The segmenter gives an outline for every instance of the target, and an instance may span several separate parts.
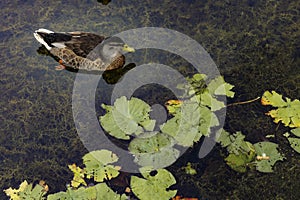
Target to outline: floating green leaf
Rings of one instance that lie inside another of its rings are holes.
[[[7,196],[9,196],[11,200],[31,199],[35,199],[42,200],[46,198],[44,197],[43,197],[46,193],[45,188],[42,186],[38,184],[33,187],[33,185],[31,184],[27,184],[29,183],[25,180],[20,184],[19,189],[15,189],[11,188],[11,187],[3,191],[5,192]]]
[[[141,169],[143,178],[135,177],[137,176],[132,176],[131,179],[130,185],[133,192],[139,199],[146,200],[151,200],[155,199],[164,200],[168,200],[176,195],[177,191],[175,190],[171,190],[168,188],[177,182],[171,173],[165,169],[160,169],[151,172]]]
[[[290,144],[290,145],[296,152],[300,153],[300,138],[288,138],[288,140]]]
[[[230,90],[234,87],[234,86],[224,81],[224,78],[221,76],[219,76],[217,77],[211,81],[210,82],[207,87],[211,94],[216,95],[225,95],[232,98],[233,96],[234,98],[234,92]]]
[[[291,131],[293,134],[293,135],[298,137],[299,138],[291,137],[290,138],[290,134],[287,132],[283,135],[286,136],[289,142],[291,147],[297,152],[300,153],[300,128],[294,128],[296,129],[292,129]]]
[[[249,151],[249,153],[243,153],[235,154],[233,153],[229,154],[229,156],[225,158],[225,160],[230,167],[234,170],[241,173],[246,172],[248,164],[252,162],[255,156],[255,152],[253,151]]]
[[[142,137],[136,138],[131,141],[129,145],[129,151],[135,155],[135,162],[142,166],[151,166],[155,169],[163,168],[170,165],[178,159],[179,155],[179,151],[173,148],[174,143],[174,139],[169,135],[157,132],[150,133],[144,133]]]
[[[261,99],[261,103],[264,105],[271,105],[275,107],[283,107],[287,106],[287,102],[284,100],[283,99],[282,95],[281,95],[274,91],[268,92],[270,91],[265,91]]]
[[[227,147],[228,152],[231,153],[238,155],[241,153],[244,154],[254,150],[252,144],[244,140],[245,138],[245,134],[244,136],[241,132],[237,132],[233,134],[230,134],[224,130],[223,130],[217,141],[220,142],[223,147]]]
[[[87,154],[83,157],[83,161],[86,167],[85,166],[85,171],[87,178],[94,178],[94,181],[99,182],[103,182],[105,178],[107,180],[108,180],[117,176],[118,176],[120,167],[118,166],[108,165],[111,163],[117,162],[118,158],[115,154],[110,151],[106,150],[96,150],[98,151],[93,151]]]
[[[73,189],[69,187],[66,192],[61,192],[49,195],[47,199],[48,200],[59,200],[82,199],[87,200],[100,199],[119,200],[125,200],[127,199],[125,195],[121,196],[117,194],[112,190],[104,183],[99,183],[94,186],[88,187],[81,187],[77,189]]]
[[[122,139],[130,139],[129,135],[138,135],[143,132],[143,128],[144,129],[151,132],[154,128],[155,124],[155,120],[151,120],[149,116],[149,111],[150,113],[151,108],[148,104],[141,100],[136,98],[132,98],[128,101],[125,96],[123,96],[116,100],[113,106],[101,105],[107,112],[105,115],[100,117],[100,121],[103,128],[111,135],[117,138]]]
[[[217,142],[221,143],[222,147],[226,147],[229,154],[225,159],[225,160],[230,167],[236,171],[241,172],[246,172],[248,165],[254,160],[255,154],[255,150],[253,145],[249,142],[245,141],[245,137],[241,132],[237,132],[233,134],[228,133],[224,130],[220,130],[221,132],[217,140]]]
[[[205,81],[207,77],[205,74],[201,74],[197,73],[198,74],[194,74],[191,78],[187,78],[187,80],[189,84],[188,85],[184,85],[180,84],[176,86],[178,87],[176,88],[184,90],[185,96],[191,96],[196,94],[200,94],[204,92],[205,91],[207,86]]]
[[[219,125],[219,122],[215,114],[208,108],[204,106],[200,106],[195,102],[187,101],[183,101],[181,108],[181,112],[174,114],[174,117],[169,120],[160,127],[162,132],[172,136],[177,142],[177,144],[184,146],[192,146],[194,142],[199,141],[202,136],[208,136],[210,133],[210,128]]]
[[[224,102],[218,100],[214,97],[207,91],[206,91],[199,96],[198,97],[201,102],[202,105],[208,106],[211,110],[212,111],[216,111],[221,109],[225,107],[225,106]]]
[[[281,160],[281,161],[285,158],[277,151],[278,144],[277,144],[270,142],[259,142],[254,144],[254,147],[257,155],[263,155],[269,159],[257,160],[255,161],[256,165],[256,169],[261,172],[273,172],[272,166],[273,168],[273,166],[276,162]]]
[[[300,107],[300,102],[298,99],[291,101],[291,99],[287,98],[283,99],[282,95],[279,94],[274,91],[271,92],[267,91],[263,94],[261,101],[263,105],[271,105],[278,108],[276,110],[272,110],[265,114],[270,116],[275,119],[274,120],[275,123],[279,123],[281,121],[285,126],[294,127],[300,127],[300,111],[299,113]]]

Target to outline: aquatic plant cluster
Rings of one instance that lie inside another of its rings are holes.
[[[80,167],[74,164],[68,166],[73,173],[73,179],[65,192],[60,192],[46,196],[49,189],[48,185],[43,181],[36,185],[28,184],[26,180],[20,184],[18,189],[9,188],[3,191],[13,200],[27,198],[55,200],[62,199],[126,199],[130,195],[142,200],[161,199],[167,200],[176,196],[178,190],[169,188],[176,184],[176,178],[165,167],[173,164],[180,157],[180,152],[174,145],[190,147],[199,142],[201,138],[205,136],[210,137],[211,130],[219,125],[218,117],[214,113],[226,106],[216,98],[220,95],[231,97],[235,95],[231,90],[234,86],[228,83],[220,76],[205,83],[207,77],[203,74],[195,74],[191,78],[187,78],[189,85],[177,85],[183,91],[182,100],[169,100],[165,105],[171,116],[165,123],[160,126],[160,131],[154,131],[156,121],[150,118],[151,107],[143,101],[137,98],[126,99],[124,96],[117,99],[113,105],[101,105],[107,113],[99,118],[102,127],[114,138],[129,141],[128,149],[134,157],[134,161],[140,166],[140,175],[130,175],[130,180],[122,194],[118,194],[109,187],[109,181],[117,179],[122,171],[122,166],[115,165],[119,158],[114,152],[104,149],[90,152],[83,156],[84,167]],[[245,136],[240,132],[230,133],[221,128],[217,132],[216,140],[227,152],[224,159],[229,167],[238,172],[242,173],[252,169],[266,173],[273,172],[273,166],[278,161],[283,161],[284,157],[278,150],[278,144],[266,141],[258,142],[253,144],[245,140]],[[300,147],[300,125],[295,117],[299,113],[284,109],[297,110],[299,100],[291,101],[288,97],[284,101],[282,96],[274,91],[266,91],[261,98],[262,105],[269,105],[283,109],[283,111],[271,110],[265,114],[274,118],[275,123],[282,122],[285,126],[298,127],[290,131],[296,137],[290,137],[289,133],[285,134],[292,148],[300,154]],[[196,175],[197,171],[189,162],[185,168],[186,174]],[[201,115],[194,114],[201,113]]]

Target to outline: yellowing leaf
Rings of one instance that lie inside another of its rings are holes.
[[[287,105],[287,104],[283,99],[282,95],[279,94],[274,91],[268,92],[270,91],[266,91],[266,93],[265,91],[261,99],[262,106],[263,105],[271,105],[275,107],[283,107]]]
[[[68,165],[69,169],[73,172],[74,176],[72,181],[71,182],[71,186],[77,188],[80,184],[84,184],[82,185],[87,186],[87,184],[83,178],[84,178],[84,170],[79,167],[76,166],[76,164],[71,164],[73,165]]]
[[[11,188],[11,187],[3,191],[5,192],[7,196],[9,196],[11,200],[19,200],[20,198],[18,193],[24,191],[28,185],[28,182],[25,180],[20,184],[19,189],[15,189]]]
[[[296,99],[292,101],[288,98],[284,98],[287,100],[283,100],[282,95],[279,94],[274,91],[273,90],[271,94],[269,91],[266,91],[261,99],[262,104],[265,105],[271,105],[278,108],[265,113],[273,118],[274,118],[274,122],[277,123],[282,122],[285,126],[294,127],[300,127],[300,101]]]

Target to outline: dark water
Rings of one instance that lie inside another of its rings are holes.
[[[2,190],[11,186],[16,187],[25,179],[32,182],[44,179],[50,187],[50,193],[65,189],[65,185],[72,177],[66,165],[81,162],[81,158],[87,151],[77,135],[72,115],[72,90],[76,74],[68,71],[55,71],[54,68],[57,64],[51,57],[38,54],[39,45],[32,36],[35,29],[42,28],[58,31],[87,31],[109,36],[126,30],[148,26],[169,28],[185,34],[199,42],[213,58],[225,80],[235,86],[236,97],[231,101],[236,102],[251,99],[261,95],[266,90],[275,90],[291,98],[300,98],[300,42],[299,1],[279,1],[269,0],[265,1],[243,0],[224,1],[194,0],[183,1],[171,0],[144,1],[114,0],[106,6],[96,1],[11,1],[0,1],[1,15],[0,46],[1,50],[0,79],[1,98],[0,105],[0,189]],[[276,133],[277,137],[272,141],[279,144],[287,160],[276,165],[274,174],[263,174],[252,172],[238,174],[228,168],[219,154],[218,148],[203,160],[189,158],[201,172],[195,176],[185,175],[179,164],[170,169],[177,179],[180,195],[208,199],[281,199],[299,199],[300,171],[299,156],[290,150],[285,138],[281,136],[285,129],[276,127],[264,114],[265,110],[258,101],[252,104],[228,108],[225,128],[232,132],[241,130],[251,142],[265,140],[265,135]],[[129,57],[136,62],[156,62],[157,60],[143,51],[139,54]],[[176,63],[176,57],[169,56],[169,62]],[[6,199],[4,193],[0,193],[0,199]],[[151,90],[155,95],[160,90]],[[103,102],[108,100],[103,96]]]

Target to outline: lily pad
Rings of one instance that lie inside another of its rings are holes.
[[[118,176],[120,167],[111,165],[110,164],[118,161],[118,157],[113,153],[111,151],[105,150],[96,150],[98,151],[93,151],[83,156],[83,163],[84,163],[86,167],[85,168],[86,177],[89,178],[94,178],[94,181],[99,182],[103,182],[105,179],[108,180]]]
[[[274,122],[277,123],[282,122],[285,126],[294,127],[300,127],[300,111],[299,113],[300,107],[300,102],[298,99],[291,101],[291,99],[287,98],[283,99],[282,95],[279,94],[274,91],[271,92],[267,91],[263,94],[261,101],[263,105],[271,105],[275,107],[277,107],[277,109],[272,110],[265,114],[274,118]]]
[[[139,199],[146,200],[160,199],[161,200],[168,200],[176,195],[177,191],[178,190],[172,190],[168,188],[177,182],[171,173],[165,169],[159,169],[151,172],[147,171],[143,171],[142,174],[143,178],[140,178],[136,176],[132,176],[131,179],[130,185],[133,192]]]
[[[151,166],[155,169],[163,168],[170,165],[178,159],[179,155],[179,151],[173,148],[174,143],[174,139],[169,135],[157,132],[154,132],[154,134],[149,133],[145,133],[146,136],[133,139],[129,145],[129,151],[135,155],[135,162],[142,166]],[[150,135],[151,136],[147,136],[147,134]]]
[[[277,151],[278,144],[277,144],[270,142],[260,142],[254,144],[254,147],[257,155],[266,155],[264,156],[269,158],[268,159],[258,160],[255,161],[256,165],[256,169],[261,172],[273,172],[272,166],[278,161],[281,161],[285,158]]]
[[[126,140],[130,139],[130,135],[138,135],[144,131],[144,129],[148,131],[153,131],[155,124],[155,120],[151,120],[149,116],[149,112],[151,111],[151,107],[143,101],[137,98],[132,98],[128,101],[124,95],[115,101],[114,106],[102,105],[102,106],[107,112],[105,115],[100,117],[100,121],[103,128],[111,135],[117,138],[122,139],[126,139]]]

